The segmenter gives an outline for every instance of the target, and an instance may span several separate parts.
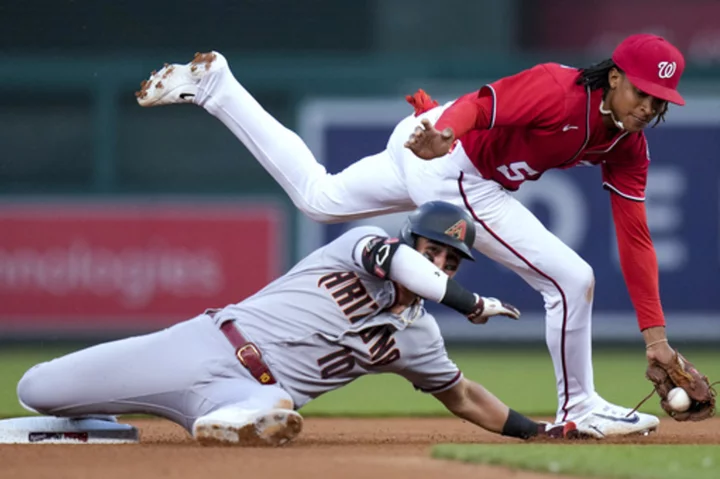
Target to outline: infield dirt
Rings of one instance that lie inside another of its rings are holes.
[[[334,478],[413,479],[451,477],[455,479],[486,477],[501,479],[535,479],[557,477],[551,475],[517,471],[502,467],[474,465],[431,459],[430,448],[437,443],[505,443],[521,442],[487,433],[468,423],[453,418],[421,419],[362,419],[306,418],[304,432],[292,444],[279,448],[213,448],[200,446],[181,428],[167,421],[157,420],[129,420],[141,430],[141,444],[116,446],[86,445],[50,445],[0,446],[0,478],[17,479],[116,479],[195,478],[208,479],[231,478],[289,478],[296,479],[326,477]],[[602,442],[657,444],[720,444],[720,417],[697,423],[680,423],[664,418],[658,432],[646,437],[635,437]],[[570,442],[568,447],[584,447],[597,441]]]

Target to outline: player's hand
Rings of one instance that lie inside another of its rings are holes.
[[[517,320],[520,316],[520,311],[515,307],[510,304],[502,302],[496,298],[488,297],[484,297],[476,295],[477,299],[476,307],[467,317],[470,322],[474,324],[485,324],[492,316],[503,316]]]
[[[423,119],[420,126],[416,127],[414,131],[404,145],[405,147],[410,149],[415,155],[424,160],[429,160],[446,155],[450,150],[455,140],[453,130],[449,127],[441,132],[436,129],[428,119]]]
[[[646,356],[649,364],[657,363],[664,364],[671,364],[675,359],[675,352],[668,342],[664,341],[656,344],[654,344],[647,348],[646,352]]]

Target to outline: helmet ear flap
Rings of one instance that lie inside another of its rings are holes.
[[[406,222],[401,229],[400,236],[401,242],[405,244],[414,248],[415,246],[416,238],[412,231],[411,224],[410,220]]]

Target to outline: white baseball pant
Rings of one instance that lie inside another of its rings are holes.
[[[594,278],[592,268],[580,256],[544,227],[532,213],[497,183],[483,178],[472,164],[461,145],[444,157],[429,161],[419,159],[403,145],[421,119],[427,117],[434,123],[449,104],[439,106],[417,117],[410,115],[398,123],[390,137],[385,150],[357,161],[340,173],[328,173],[297,134],[285,127],[269,114],[235,78],[229,68],[206,76],[201,81],[196,102],[221,121],[248,149],[283,188],[301,211],[313,220],[326,223],[341,222],[410,210],[429,200],[441,200],[466,207],[477,221],[476,250],[513,270],[543,296],[546,312],[546,341],[554,366],[558,396],[557,421],[575,420],[593,409],[602,399],[595,393],[591,357],[591,313],[593,300]]]

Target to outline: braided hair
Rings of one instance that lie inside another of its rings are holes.
[[[616,65],[612,59],[607,59],[585,68],[580,68],[580,73],[575,84],[587,86],[592,91],[602,88],[604,97],[610,89],[609,80],[609,72],[614,68],[623,74],[623,71]],[[657,126],[661,121],[665,122],[665,115],[668,110],[668,103],[664,101],[664,105],[659,113],[653,126]]]

